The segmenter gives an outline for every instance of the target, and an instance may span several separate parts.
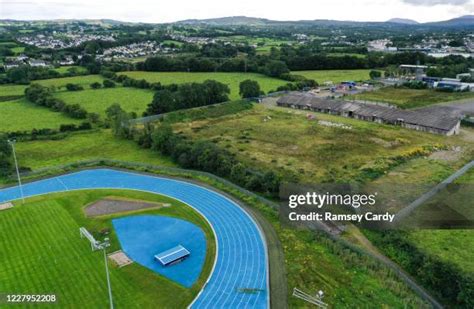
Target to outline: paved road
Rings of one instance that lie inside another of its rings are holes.
[[[189,205],[198,211],[206,218],[213,228],[217,241],[217,256],[213,271],[207,283],[192,304],[192,308],[269,308],[269,298],[268,262],[265,239],[259,228],[252,218],[240,207],[234,202],[218,193],[197,185],[181,181],[158,177],[107,169],[96,169],[83,171],[29,183],[23,186],[25,197],[72,190],[93,189],[105,188],[138,190],[166,195],[179,200]],[[20,192],[18,186],[0,190],[0,203],[20,199]]]

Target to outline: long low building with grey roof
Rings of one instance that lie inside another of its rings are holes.
[[[278,106],[302,109],[325,113],[380,123],[396,125],[414,130],[450,136],[451,135],[458,134],[460,129],[461,113],[458,111],[449,107],[441,106],[428,107],[414,110],[403,110],[396,108],[386,106],[345,101],[321,98],[308,93],[300,92],[294,92],[277,99]]]

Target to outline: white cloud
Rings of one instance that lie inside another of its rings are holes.
[[[471,3],[471,0],[401,0],[404,2],[410,4],[423,6],[442,5],[449,5],[458,6],[465,5]]]
[[[107,18],[128,21],[157,22],[169,22],[193,18],[197,19],[241,15],[281,20],[320,19],[354,20],[365,21],[383,21],[394,17],[414,19],[420,21],[444,20],[466,14],[472,14],[472,7],[474,0],[362,0],[356,2],[348,0],[253,0],[227,1],[221,0],[93,0],[62,0],[46,1],[38,0],[22,1],[0,0],[0,18],[25,19],[90,19]],[[427,6],[426,3],[435,4],[445,4]]]

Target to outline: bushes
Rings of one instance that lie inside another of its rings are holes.
[[[70,132],[83,130],[87,130],[92,129],[92,126],[90,122],[84,122],[77,126],[74,124],[64,124],[60,125],[60,127],[59,131],[62,132]]]
[[[102,84],[98,82],[93,82],[95,83],[90,84],[90,88],[95,89],[100,89],[102,86]]]
[[[38,84],[34,84],[25,89],[25,95],[28,100],[38,105],[50,108],[55,111],[62,112],[73,118],[80,119],[86,119],[88,114],[87,111],[77,104],[69,105],[63,101],[59,99],[52,96],[52,92],[50,88],[42,86]]]
[[[0,176],[5,176],[9,174],[11,172],[12,168],[12,152],[11,147],[8,142],[8,137],[4,134],[0,134]]]
[[[37,80],[42,79],[55,78],[60,77],[60,73],[54,70],[49,68],[37,67],[32,67],[27,65],[24,65],[11,69],[7,71],[6,76],[8,82],[20,84],[29,84],[31,80]]]
[[[84,90],[84,88],[80,85],[71,83],[67,83],[69,84],[66,84],[66,89],[69,91],[77,91]]]
[[[103,81],[103,84],[104,88],[113,88],[117,85],[111,80],[109,80],[107,79]]]
[[[472,273],[465,272],[461,269],[453,264],[442,261],[438,258],[427,254],[419,249],[408,240],[408,234],[401,231],[388,231],[381,233],[370,233],[369,236],[388,256],[394,259],[406,269],[409,273],[413,275],[425,286],[429,288],[453,307],[462,308],[474,308],[474,277]]]
[[[150,148],[170,157],[183,168],[194,169],[215,174],[216,175],[227,178],[236,183],[248,189],[263,193],[275,195],[278,193],[280,182],[279,177],[271,171],[263,173],[254,169],[248,167],[237,161],[234,156],[229,152],[208,141],[190,141],[174,133],[170,125],[164,124],[153,131],[149,126],[136,137],[140,146],[146,148]]]
[[[239,93],[242,98],[247,98],[258,97],[263,93],[260,88],[260,86],[257,81],[255,81],[247,79],[247,80],[242,81],[239,86]]]
[[[403,87],[411,89],[427,89],[428,87],[429,86],[425,83],[421,81],[408,81],[410,82],[405,82],[403,85]]]
[[[15,131],[9,132],[5,134],[7,138],[13,138],[17,140],[23,141],[43,139],[56,139],[61,138],[65,135],[63,133],[79,131],[88,130],[92,129],[92,124],[89,122],[84,122],[79,125],[71,124],[60,124],[59,130],[55,129],[48,128],[38,129],[33,129],[30,131]]]
[[[316,81],[308,79],[304,79],[306,80],[297,81],[296,83],[288,83],[282,86],[279,86],[276,91],[294,91],[301,90],[309,88],[314,88],[318,86],[318,84]]]

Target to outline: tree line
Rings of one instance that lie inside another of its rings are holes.
[[[160,114],[178,110],[203,106],[229,101],[230,88],[227,85],[213,80],[207,80],[202,83],[189,83],[177,85],[175,89],[171,89],[170,87],[156,91],[152,101],[148,106],[143,116],[147,116]]]
[[[88,112],[78,104],[67,104],[62,100],[57,98],[52,95],[53,91],[49,88],[38,84],[33,84],[25,89],[25,95],[27,99],[37,105],[47,107],[55,111],[64,113],[65,114],[72,118],[79,119],[86,119],[88,115]]]
[[[5,134],[0,134],[0,176],[4,176],[9,175],[12,170],[13,163],[12,152],[12,151],[11,147],[8,142],[8,136]]]

